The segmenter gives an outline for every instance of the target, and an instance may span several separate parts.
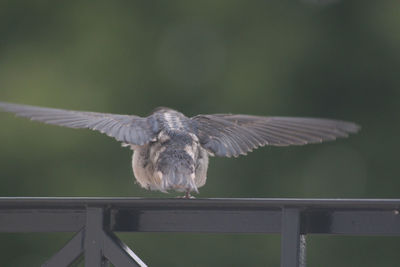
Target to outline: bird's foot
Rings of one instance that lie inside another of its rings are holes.
[[[194,199],[195,197],[190,194],[190,191],[187,191],[185,194],[184,198],[189,199]]]
[[[187,199],[194,199],[196,198],[189,193],[191,192],[186,192],[185,195],[181,196],[176,197],[178,198]]]

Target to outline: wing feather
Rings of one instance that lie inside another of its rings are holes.
[[[15,113],[17,116],[29,118],[33,120],[55,125],[63,126],[71,128],[86,128],[98,131],[114,138],[119,141],[131,144],[142,145],[154,140],[156,134],[153,130],[147,119],[138,116],[91,112],[66,110],[61,109],[45,108],[33,106],[8,103],[0,102],[0,109],[9,112]]]
[[[350,122],[328,119],[293,117],[268,117],[245,115],[219,114],[214,114],[210,115],[199,115],[191,118],[197,130],[200,141],[203,147],[215,155],[227,157],[243,155],[259,147],[267,145],[279,146],[298,145],[334,140],[340,137],[346,137],[351,133],[356,133],[360,128],[357,124]]]

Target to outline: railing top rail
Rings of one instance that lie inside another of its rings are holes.
[[[275,208],[279,209],[285,207],[335,209],[335,208],[356,209],[369,209],[373,208],[384,209],[398,209],[400,206],[400,199],[323,199],[315,198],[311,199],[303,198],[206,198],[188,199],[164,198],[109,197],[103,198],[97,197],[0,197],[0,208],[12,207],[13,208],[44,208],[48,207],[53,208],[75,208],[91,206],[105,206],[117,208],[119,207],[142,208],[144,207],[161,209],[166,208],[219,208],[268,208],[272,209]]]

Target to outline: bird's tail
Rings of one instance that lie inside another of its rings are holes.
[[[198,190],[194,180],[195,176],[195,170],[193,160],[185,153],[181,153],[178,151],[174,151],[173,155],[161,155],[159,160],[157,166],[158,171],[161,172],[162,188],[164,191],[173,190],[184,192],[189,192],[193,191],[198,192]]]
[[[194,191],[198,194],[198,190],[196,185],[195,184],[193,175],[181,170],[182,169],[176,168],[170,171],[170,172],[163,176],[162,185],[163,189],[167,191],[169,190],[173,190],[183,192],[189,192]]]

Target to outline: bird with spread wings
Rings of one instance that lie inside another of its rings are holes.
[[[172,190],[185,192],[185,197],[191,197],[190,192],[198,192],[198,188],[204,185],[206,181],[209,156],[230,157],[235,157],[246,154],[256,148],[268,145],[275,146],[301,145],[333,140],[342,137],[346,137],[351,133],[355,133],[361,128],[354,123],[350,122],[328,119],[293,117],[272,117],[232,114],[213,114],[188,117],[175,110],[163,107],[155,109],[148,117],[58,109],[0,102],[0,109],[36,121],[72,128],[86,128],[98,131],[116,139],[134,151],[132,163],[134,174],[137,181],[143,188],[165,192]]]

